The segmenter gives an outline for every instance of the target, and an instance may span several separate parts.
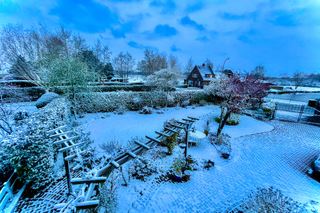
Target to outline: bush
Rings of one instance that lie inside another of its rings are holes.
[[[142,114],[152,114],[152,108],[147,106],[144,106],[140,111],[139,113]]]
[[[284,195],[283,195],[281,191],[271,187],[269,188],[258,188],[258,190],[250,195],[247,199],[246,198],[240,206],[235,208],[227,212],[235,212],[233,213],[240,212],[280,212],[284,213],[299,212],[309,212],[303,205]]]
[[[53,101],[44,108],[21,122],[18,131],[15,131],[9,136],[4,139],[0,149],[4,151],[0,153],[0,159],[4,159],[8,170],[14,170],[20,178],[27,182],[31,182],[31,188],[35,190],[50,183],[54,177],[53,166],[54,168],[54,155],[55,153],[52,146],[53,142],[49,136],[48,131],[69,122],[69,114],[68,107],[64,99],[58,99]]]
[[[167,146],[168,151],[168,155],[172,155],[174,149],[177,143],[177,140],[178,134],[176,133],[171,136],[166,138],[165,143],[166,148]]]
[[[240,124],[239,123],[239,121],[238,120],[228,119],[226,123],[226,125],[233,126]],[[220,117],[216,117],[215,120],[215,122],[220,123]]]
[[[84,93],[78,94],[77,98],[79,102],[77,110],[81,112],[86,112],[90,113],[99,112],[110,112],[114,111],[121,106],[125,106],[129,110],[135,111],[140,110],[145,106],[158,107],[163,107],[179,105],[186,105],[186,103],[191,104],[198,104],[201,100],[205,100],[207,97],[202,90],[184,90],[186,91],[166,92],[161,92],[157,91],[151,92],[128,92],[120,91],[116,92],[100,93]]]
[[[150,176],[158,171],[157,170],[157,169],[148,159],[144,158],[140,157],[142,158],[138,158],[133,161],[129,169],[129,173],[131,177],[144,181],[146,177]]]

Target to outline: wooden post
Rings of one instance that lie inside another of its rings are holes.
[[[186,135],[185,136],[185,143],[186,145],[185,150],[185,154],[184,152],[185,156],[185,159],[187,159],[188,145],[188,136],[189,128],[189,124],[187,124],[185,128]]]
[[[298,121],[299,123],[302,117],[302,115],[304,111],[304,105],[301,105],[299,114],[297,122]]]
[[[68,194],[71,195],[72,193],[71,177],[69,163],[69,161],[65,159],[67,156],[67,152],[63,152],[64,163],[66,175],[67,180]]]

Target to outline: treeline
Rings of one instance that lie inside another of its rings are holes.
[[[110,48],[101,39],[97,39],[91,46],[85,38],[62,27],[54,30],[49,30],[45,27],[40,25],[36,28],[27,29],[21,25],[7,25],[2,28],[0,37],[1,63],[0,69],[5,69],[18,78],[50,83],[50,81],[57,81],[55,78],[64,73],[53,73],[58,71],[56,67],[61,68],[66,68],[65,66],[74,66],[80,71],[90,74],[91,80],[104,79],[109,79],[116,75],[121,78],[126,78],[134,72],[135,66],[141,74],[150,75],[162,69],[174,67],[178,69],[178,61],[176,57],[170,55],[169,57],[154,50],[148,49],[145,50],[143,59],[137,62],[129,52],[121,52],[113,57]]]

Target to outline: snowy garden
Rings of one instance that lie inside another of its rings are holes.
[[[188,64],[187,75],[183,76],[175,57],[165,55],[151,49],[145,49],[143,58],[137,65],[144,79],[130,77],[135,61],[129,53],[121,52],[110,61],[110,50],[99,41],[91,47],[81,37],[61,29],[54,32],[43,30],[27,30],[9,25],[0,37],[0,43],[10,66],[8,73],[0,82],[0,212],[97,212],[101,213],[108,212],[320,212],[320,128],[320,111],[319,88],[303,87],[299,76],[295,76],[297,84],[293,86],[279,86],[267,81],[262,66],[258,66],[250,73],[238,72],[223,68],[228,58],[213,70],[213,63],[208,59],[201,65]]]

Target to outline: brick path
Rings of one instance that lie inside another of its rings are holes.
[[[246,197],[250,192],[258,187],[264,187],[273,186],[283,191],[283,193],[297,201],[304,203],[311,201],[316,201],[315,203],[320,205],[320,184],[308,177],[305,173],[307,166],[320,152],[320,128],[318,127],[301,124],[274,121],[270,123],[275,126],[274,130],[270,132],[236,138],[232,141],[233,153],[232,159],[228,161],[223,161],[216,155],[215,157],[216,167],[208,171],[198,171],[192,172],[191,181],[181,184],[163,183],[153,187],[146,187],[149,189],[143,195],[130,205],[128,205],[129,212],[222,212],[229,207]],[[196,154],[204,150],[212,156],[215,151],[211,145],[207,144],[203,144],[191,150]]]

